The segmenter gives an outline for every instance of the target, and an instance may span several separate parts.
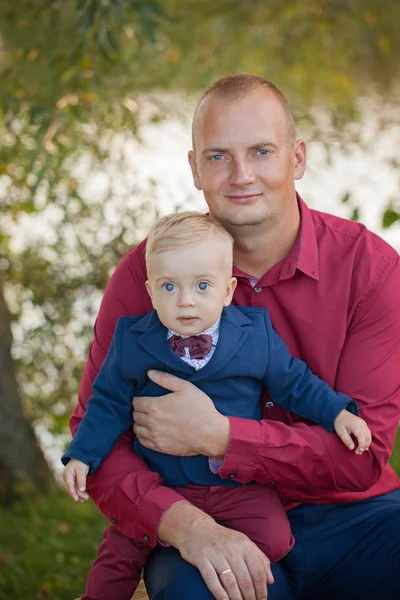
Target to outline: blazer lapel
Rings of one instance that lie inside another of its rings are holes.
[[[247,327],[250,323],[249,319],[238,309],[231,305],[228,307],[224,308],[221,318],[219,332],[219,339],[213,356],[205,366],[194,373],[190,379],[193,382],[210,377],[220,370],[233,359],[247,339],[249,335]]]
[[[160,321],[156,312],[154,310],[148,317],[142,334],[138,340],[139,346],[148,354],[152,356],[168,368],[179,376],[179,372],[187,374],[192,374],[194,369],[179,357],[170,347],[167,341],[167,329]]]

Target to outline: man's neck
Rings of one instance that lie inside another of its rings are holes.
[[[259,279],[268,271],[288,255],[298,236],[300,224],[300,214],[297,219],[290,219],[289,223],[286,221],[277,227],[275,223],[273,228],[269,228],[268,224],[258,227],[244,227],[238,228],[234,235],[235,243],[233,257],[234,266],[240,270]]]

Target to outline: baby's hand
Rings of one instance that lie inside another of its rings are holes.
[[[345,409],[339,413],[334,422],[334,429],[345,445],[351,450],[355,449],[355,445],[350,434],[353,434],[356,438],[358,442],[358,447],[356,448],[355,453],[361,455],[364,451],[368,450],[372,440],[371,433],[365,421]]]
[[[76,459],[71,459],[65,468],[63,474],[63,478],[66,489],[69,495],[76,501],[83,502],[89,499],[88,493],[85,493],[86,487],[86,476],[89,470],[89,466],[82,462]]]

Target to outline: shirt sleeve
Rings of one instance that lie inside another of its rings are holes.
[[[334,432],[334,422],[339,413],[345,408],[354,414],[358,415],[358,408],[356,402],[346,395],[335,391],[324,381],[312,373],[304,361],[291,356],[285,343],[273,328],[267,311],[265,311],[266,330],[269,340],[269,358],[264,377],[263,384],[268,390],[270,397],[281,407],[302,417],[313,421],[329,431]]]
[[[318,493],[327,501],[331,498],[338,499],[340,493],[359,492],[366,491],[380,479],[391,454],[398,427],[400,412],[400,273],[399,258],[395,257],[387,263],[380,276],[368,289],[357,306],[348,330],[337,371],[336,388],[343,390],[358,403],[361,417],[365,419],[372,432],[372,443],[369,451],[360,456],[348,450],[338,437],[329,433],[319,426],[309,426],[303,423],[288,425],[280,421],[264,420],[260,422],[230,417],[230,440],[219,475],[223,477],[230,477],[242,482],[254,480],[264,483],[275,483],[282,500],[313,503]]]
[[[132,450],[132,432],[123,434],[119,439],[111,453],[101,464],[97,471],[87,477],[87,491],[100,510],[108,520],[117,526],[122,533],[130,537],[144,541],[152,547],[156,545],[158,525],[165,511],[176,502],[184,500],[182,496],[170,488],[165,487],[159,475],[151,470]],[[150,299],[145,288],[146,275],[144,257],[145,245],[142,243],[126,255],[113,274],[106,289],[95,325],[94,335],[82,377],[78,397],[78,404],[71,417],[70,424],[71,431],[74,436],[85,411],[88,400],[92,395],[92,385],[98,374],[105,358],[119,317],[128,315],[134,316],[150,312],[152,308]]]

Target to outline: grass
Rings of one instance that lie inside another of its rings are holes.
[[[73,600],[83,592],[86,575],[94,558],[106,521],[91,502],[76,504],[61,491],[59,493],[34,500],[27,499],[14,505],[10,510],[0,510],[0,599],[15,600],[32,600],[45,599],[60,600]]]
[[[90,566],[96,555],[97,547],[101,539],[101,532],[107,523],[91,502],[76,504],[62,491],[53,495],[41,497],[37,499],[26,499],[13,505],[10,509],[0,509],[0,600],[74,600],[83,592],[86,576]],[[400,475],[400,435],[398,435],[391,463]],[[144,597],[138,591],[138,599]]]

